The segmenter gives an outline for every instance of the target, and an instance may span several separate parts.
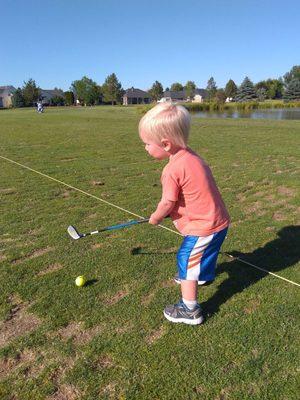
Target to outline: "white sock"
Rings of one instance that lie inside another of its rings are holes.
[[[191,310],[194,309],[197,304],[197,300],[187,300],[183,298],[182,299],[182,300],[187,307]]]

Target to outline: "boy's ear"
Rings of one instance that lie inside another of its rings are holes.
[[[161,139],[161,143],[165,151],[168,151],[166,152],[170,151],[171,147],[171,143],[170,140],[166,139]]]

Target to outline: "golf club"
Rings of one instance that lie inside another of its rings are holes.
[[[68,234],[75,240],[91,235],[97,234],[101,232],[118,229],[127,227],[135,225],[142,223],[145,223],[149,221],[149,219],[142,219],[140,220],[132,220],[125,223],[110,226],[106,227],[87,233],[79,233],[77,229],[74,226],[70,225],[67,230]]]

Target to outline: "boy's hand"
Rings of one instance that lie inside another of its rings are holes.
[[[155,213],[154,213],[150,216],[149,223],[153,225],[157,225],[161,223],[163,219],[158,219],[155,217]]]

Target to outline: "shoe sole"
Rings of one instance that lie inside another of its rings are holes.
[[[170,316],[164,312],[164,315],[166,319],[172,322],[177,323],[184,323],[190,325],[199,325],[203,323],[204,321],[204,317],[202,316],[199,318],[191,320],[182,318],[174,318]]]

